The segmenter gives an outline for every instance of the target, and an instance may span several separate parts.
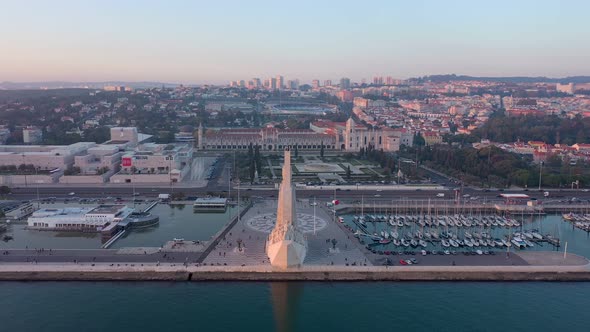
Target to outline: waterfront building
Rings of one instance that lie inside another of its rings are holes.
[[[130,208],[125,205],[100,205],[96,207],[77,207],[55,208],[45,208],[34,212],[27,220],[27,226],[29,229],[50,230],[66,230],[79,231],[100,232],[111,224],[115,224],[121,222],[133,213],[134,209]]]
[[[206,197],[204,198],[197,198],[193,204],[193,208],[195,212],[225,212],[227,207],[227,198],[213,197]]]
[[[308,246],[306,237],[299,228],[296,212],[296,195],[295,188],[291,182],[291,171],[290,152],[287,148],[284,153],[284,164],[282,170],[282,182],[280,185],[278,197],[277,216],[275,227],[269,235],[266,244],[266,253],[269,258],[271,265],[277,267],[285,269],[287,268],[301,266],[307,253]]]
[[[34,208],[33,204],[29,201],[0,201],[0,209],[4,214],[4,215],[7,220],[17,220],[29,215],[34,212]]]

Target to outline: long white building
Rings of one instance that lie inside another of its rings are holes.
[[[101,205],[96,207],[78,207],[56,208],[47,208],[41,209],[33,213],[27,220],[27,225],[29,229],[49,230],[73,230],[99,232],[112,223],[117,223],[128,217],[134,210],[124,205]]]

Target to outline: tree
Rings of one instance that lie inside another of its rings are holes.
[[[323,160],[324,157],[324,147],[323,140],[321,143],[320,156]]]
[[[254,160],[256,169],[259,175],[263,174],[262,173],[262,160],[260,152],[260,146],[258,145],[256,145],[254,149]]]
[[[337,239],[333,238],[331,241],[333,250],[337,249],[336,248],[336,244],[338,243]]]
[[[346,178],[349,179],[351,178],[351,172],[350,165],[348,165],[346,171]]]
[[[0,195],[6,195],[11,193],[11,189],[7,186],[3,185],[4,186],[0,186]]]
[[[425,140],[424,138],[420,132],[416,132],[414,135],[413,141],[413,145],[419,147],[421,147],[425,145]]]
[[[254,156],[253,144],[251,141],[248,147],[248,157],[251,161]]]
[[[298,158],[298,144],[295,144],[294,149],[294,157],[297,158]]]

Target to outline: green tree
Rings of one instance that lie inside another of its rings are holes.
[[[346,178],[349,179],[351,178],[351,172],[350,165],[348,165],[346,171]]]
[[[414,135],[413,141],[413,145],[419,147],[425,146],[425,140],[424,138],[420,132],[416,132]]]
[[[6,195],[11,193],[11,189],[7,186],[3,185],[4,186],[0,186],[0,195]]]
[[[320,152],[320,156],[323,160],[324,156],[324,145],[322,140],[321,145]]]

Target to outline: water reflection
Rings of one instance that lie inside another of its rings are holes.
[[[303,289],[303,284],[294,282],[273,282],[271,285],[271,298],[273,306],[273,310],[275,319],[276,331],[285,332],[295,331],[296,316],[300,310],[300,299]]]

